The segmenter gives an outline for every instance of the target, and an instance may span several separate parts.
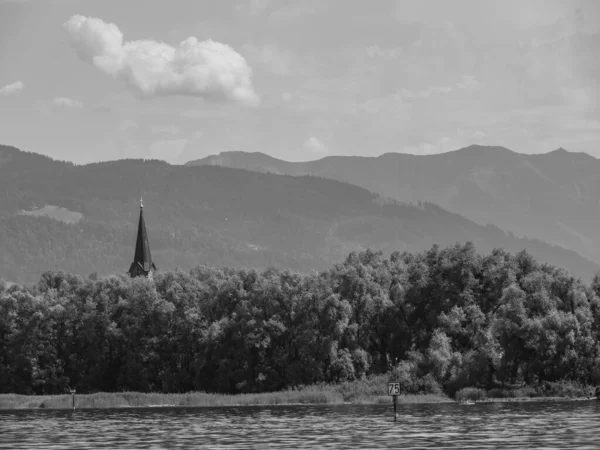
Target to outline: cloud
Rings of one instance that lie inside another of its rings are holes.
[[[476,91],[482,88],[483,84],[471,75],[465,75],[459,82],[452,86],[430,86],[425,89],[419,90],[412,90],[405,88],[401,88],[398,92],[392,95],[398,100],[409,100],[424,99],[436,95],[440,95],[447,94],[453,91],[460,90]]]
[[[74,15],[63,25],[69,36],[80,58],[107,74],[126,83],[140,97],[170,96],[177,95],[199,97],[213,101],[234,101],[251,106],[259,106],[259,97],[254,91],[251,79],[252,71],[244,58],[228,45],[210,40],[200,42],[196,37],[190,37],[183,41],[176,48],[164,43],[148,40],[124,41],[123,34],[115,24],[105,22],[97,18]]]
[[[462,79],[453,86],[431,86],[423,90],[417,91],[413,91],[403,88],[400,92],[400,96],[405,99],[413,99],[426,98],[435,95],[447,94],[455,89],[464,90],[469,90],[473,91],[481,89],[483,85],[480,81],[478,81],[474,75],[464,75]]]
[[[71,108],[83,108],[83,103],[77,100],[72,99],[67,97],[57,97],[53,99],[53,103],[54,105],[66,107]]]
[[[151,133],[156,134],[163,134],[174,135],[179,133],[180,131],[176,126],[172,125],[152,125],[150,128]]]
[[[400,57],[402,52],[401,49],[397,48],[384,49],[378,45],[370,45],[366,50],[368,57],[373,58],[379,57],[385,60],[396,60]]]
[[[406,88],[402,88],[399,93],[401,99],[408,99],[406,100],[414,99],[427,98],[433,95],[439,94],[443,94],[448,93],[452,91],[452,86],[431,86],[424,90],[416,91],[412,91]]]
[[[323,155],[328,153],[329,151],[328,147],[321,141],[314,137],[309,137],[304,143],[304,147],[314,153],[319,155]]]
[[[22,81],[16,81],[14,82],[6,85],[0,88],[0,95],[2,96],[6,96],[10,95],[15,94],[24,89],[25,85]]]
[[[587,132],[585,131],[596,132],[600,132],[600,120],[586,119],[568,118],[560,121],[560,127],[565,130],[581,132]]]
[[[305,17],[315,15],[327,7],[326,3],[321,0],[303,0],[300,2],[291,2],[263,0],[240,0],[235,5],[233,9],[235,13],[251,17],[267,16],[268,20],[279,22],[292,22]]]
[[[235,5],[234,10],[237,13],[246,14],[250,16],[256,16],[261,15],[264,11],[268,9],[269,5],[269,0],[242,0]]]
[[[304,1],[289,3],[277,2],[280,8],[270,12],[269,17],[270,20],[278,22],[285,22],[296,21],[302,19],[307,19],[307,17],[314,16],[328,7],[327,2],[323,2],[322,0],[302,0]]]
[[[107,113],[112,111],[110,107],[103,105],[99,105],[92,107],[92,111],[100,113]]]
[[[406,153],[424,155],[437,154],[446,152],[460,148],[466,146],[463,144],[454,144],[455,140],[450,137],[446,136],[432,142],[423,142],[419,144],[404,147],[403,151]]]
[[[288,76],[292,74],[292,58],[289,52],[284,51],[271,44],[267,44],[259,46],[248,43],[243,45],[242,50],[251,57],[252,60],[258,63],[269,72],[275,75],[282,76]]]
[[[119,125],[119,130],[124,132],[126,131],[138,129],[139,127],[138,123],[132,120],[126,119],[122,119]]]
[[[458,88],[463,89],[474,90],[478,90],[482,88],[483,84],[479,81],[478,81],[476,77],[472,75],[465,75],[461,81],[457,85]]]
[[[459,149],[471,145],[475,141],[480,142],[489,137],[485,133],[479,130],[473,132],[469,130],[457,129],[454,133],[440,134],[433,136],[425,141],[404,147],[403,152],[414,154],[436,154],[443,153]],[[501,140],[497,142],[495,139],[494,144],[503,145]]]
[[[149,157],[164,160],[170,163],[175,163],[183,153],[188,142],[188,139],[180,138],[182,139],[174,139],[160,140],[153,143],[149,146]]]

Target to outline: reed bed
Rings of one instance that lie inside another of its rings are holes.
[[[232,395],[200,392],[178,393],[150,393],[128,392],[81,394],[76,395],[76,409],[139,407],[209,407],[308,404],[374,404],[391,403],[391,399],[387,394],[387,377],[376,376],[351,382],[332,384],[325,383],[307,386],[300,386],[295,388],[277,392],[236,394]],[[35,409],[39,408],[58,409],[72,409],[72,398],[70,394],[58,395],[32,395],[0,394],[0,409]],[[402,395],[398,397],[398,403],[440,403],[453,401],[442,395],[422,394],[424,395]]]
[[[237,394],[233,395],[201,392],[174,393],[106,392],[76,395],[76,409],[88,409],[166,407],[209,407],[320,404],[390,404],[392,399],[387,394],[388,377],[384,374],[350,382],[336,383],[324,383],[298,387],[276,392]],[[521,387],[485,389],[470,387],[457,391],[453,400],[441,394],[430,394],[402,395],[398,396],[398,404],[450,403],[455,401],[468,400],[484,403],[583,400],[597,399],[591,387],[563,383],[546,383],[544,388]],[[70,394],[56,395],[34,395],[0,394],[0,409],[72,409],[72,398]]]
[[[469,400],[479,402],[523,402],[546,401],[583,400],[597,399],[597,393],[594,393],[594,387],[567,381],[561,382],[545,383],[535,387],[527,386],[500,388],[495,388],[487,390],[473,387],[468,387],[458,390],[454,397],[456,401]]]

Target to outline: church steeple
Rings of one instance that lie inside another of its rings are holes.
[[[138,227],[134,257],[134,259],[129,269],[128,273],[131,277],[144,276],[151,276],[152,272],[158,270],[152,260],[149,242],[143,214],[143,200],[141,197],[140,202],[140,213]]]

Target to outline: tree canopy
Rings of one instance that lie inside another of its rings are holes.
[[[352,380],[369,374],[390,372],[402,382],[404,392],[455,391],[468,385],[488,388],[517,383],[536,385],[565,379],[592,385],[600,381],[600,276],[587,286],[564,270],[538,262],[525,251],[514,255],[500,249],[480,256],[471,243],[441,249],[437,246],[417,254],[395,252],[388,257],[372,250],[349,254],[343,262],[327,270],[305,274],[277,268],[262,270],[198,267],[188,271],[158,271],[151,280],[120,275],[84,277],[63,272],[46,271],[36,285],[0,285],[0,392],[58,394],[73,386],[80,392],[135,390],[173,392],[200,390],[228,393],[271,391],[315,382]]]

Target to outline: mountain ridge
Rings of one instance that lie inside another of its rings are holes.
[[[351,159],[363,159],[368,160],[388,157],[405,156],[412,156],[420,158],[431,158],[438,157],[442,155],[450,155],[458,153],[466,153],[473,150],[480,152],[483,148],[484,151],[502,151],[509,154],[518,155],[529,157],[540,157],[554,154],[563,155],[575,155],[587,157],[593,160],[600,161],[600,159],[586,152],[572,152],[562,147],[543,153],[520,153],[503,146],[470,144],[472,145],[440,153],[426,154],[422,154],[398,152],[386,152],[376,156],[354,155],[329,155],[321,158],[304,161],[289,161],[284,159],[278,158],[263,152],[257,151],[250,152],[238,150],[234,150],[224,151],[201,158],[189,160],[182,165],[198,165],[197,163],[215,158],[221,156],[237,156],[242,155],[263,157],[273,161],[287,164],[300,165],[312,163],[336,158]]]
[[[293,175],[313,174],[354,184],[399,201],[429,201],[462,215],[482,225],[491,223],[520,236],[533,237],[574,250],[600,263],[600,238],[595,231],[600,219],[600,160],[585,152],[567,152],[563,147],[544,154],[529,154],[517,153],[505,147],[472,145],[467,147],[440,154],[420,155],[397,153],[385,153],[376,157],[358,157],[332,156],[305,162],[289,162],[270,157],[266,165],[263,157],[237,152],[212,155],[202,159],[188,162],[187,165],[223,165],[236,168]]]
[[[0,276],[18,282],[35,281],[44,270],[67,270],[81,275],[125,272],[132,259],[140,195],[144,197],[145,215],[154,259],[160,268],[190,268],[197,265],[260,267],[278,265],[305,272],[329,267],[345,258],[349,252],[370,249],[386,251],[421,251],[434,245],[447,246],[471,240],[482,253],[501,247],[515,253],[525,248],[539,260],[567,269],[578,276],[587,279],[600,269],[599,265],[571,251],[533,239],[518,239],[494,226],[482,226],[456,213],[429,202],[413,204],[394,200],[354,185],[320,176],[291,176],[222,167],[171,165],[161,160],[119,160],[78,166],[17,152],[13,161],[0,166]],[[81,214],[82,218],[71,224],[39,216],[42,211],[61,211],[71,216]],[[36,215],[24,215],[21,211],[36,211]]]

